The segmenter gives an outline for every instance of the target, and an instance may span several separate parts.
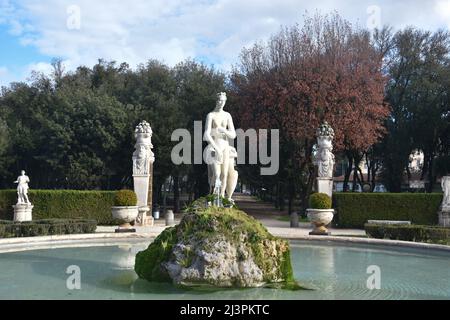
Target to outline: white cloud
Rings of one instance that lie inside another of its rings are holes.
[[[14,76],[10,71],[8,67],[4,66],[0,66],[0,88],[7,85],[11,82],[16,80]]]
[[[26,68],[26,73],[29,74],[33,71],[39,72],[48,75],[50,75],[53,69],[51,64],[50,63],[42,62],[36,62],[38,63],[33,63],[29,64]]]
[[[450,26],[450,0],[441,0],[437,2],[435,6],[435,11],[439,17],[440,16],[443,20],[445,20],[448,26]]]
[[[21,44],[36,47],[41,54],[51,57],[63,57],[69,70],[79,65],[92,65],[100,58],[121,62],[125,61],[134,66],[154,57],[172,65],[189,57],[193,58],[200,57],[226,68],[236,62],[241,49],[257,40],[263,40],[277,31],[281,25],[291,25],[301,21],[305,10],[313,14],[317,9],[326,12],[337,10],[344,17],[362,26],[366,26],[367,8],[372,5],[378,5],[381,10],[381,23],[402,27],[409,25],[434,29],[444,25],[450,16],[450,9],[447,16],[443,15],[441,9],[435,9],[447,0],[398,0],[394,1],[382,0],[350,0],[338,3],[331,0],[310,1],[300,0],[137,0],[130,1],[116,0],[77,0],[50,0],[44,1],[18,0],[18,4],[13,6],[8,0],[0,0],[0,22],[8,21],[12,33],[20,35]],[[75,17],[67,12],[68,7],[75,4],[80,8],[80,30],[67,28],[67,20]]]
[[[5,76],[8,72],[8,68],[6,67],[4,67],[0,66],[0,77]]]

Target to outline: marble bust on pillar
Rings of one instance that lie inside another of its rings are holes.
[[[315,165],[318,167],[318,177],[323,178],[333,178],[334,167],[335,161],[335,157],[333,153],[332,154],[333,149],[332,142],[334,138],[334,131],[328,123],[324,122],[318,129],[316,133],[317,139],[317,152],[314,158]]]
[[[133,154],[133,175],[146,175],[150,174],[150,164],[154,162],[155,159],[154,154],[152,151],[153,146],[151,140],[152,134],[152,130],[149,123],[143,120],[135,129],[135,139],[136,137],[135,151]]]
[[[153,172],[153,164],[155,161],[155,156],[152,150],[153,147],[151,138],[153,133],[150,124],[144,120],[137,125],[135,129],[135,137],[136,139],[135,150],[132,156],[134,189],[137,196],[139,211],[139,215],[137,220],[138,224],[145,225],[147,219],[153,219],[146,214],[152,210],[152,194]]]
[[[441,206],[438,214],[439,216],[439,225],[442,226],[446,227],[450,227],[450,176],[443,176],[441,179],[441,185],[443,192],[443,198]]]
[[[441,180],[441,186],[444,194],[443,197],[442,208],[445,209],[447,210],[445,211],[450,211],[450,176],[443,176]]]
[[[335,161],[335,157],[333,153],[333,147],[332,143],[335,136],[333,128],[325,121],[316,131],[317,145],[316,153],[313,156],[313,161],[315,166],[317,166],[316,191],[320,193],[324,193],[331,197],[332,197],[333,185],[333,177]]]

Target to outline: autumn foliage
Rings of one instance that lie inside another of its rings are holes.
[[[232,84],[235,103],[235,114],[239,114],[240,125],[244,128],[267,128],[280,129],[280,144],[289,145],[293,168],[297,175],[305,170],[311,163],[311,154],[315,140],[315,130],[325,119],[334,128],[336,135],[334,144],[336,152],[348,150],[364,152],[380,139],[385,130],[383,124],[390,111],[389,107],[384,102],[384,88],[387,81],[382,72],[382,58],[371,42],[370,32],[356,28],[336,14],[327,16],[306,17],[304,25],[283,29],[266,43],[258,43],[242,52],[240,63],[233,73]]]

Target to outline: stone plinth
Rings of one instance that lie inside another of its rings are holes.
[[[134,190],[137,196],[137,201],[138,199],[137,205],[140,207],[147,207],[148,201],[149,179],[149,175],[135,175],[133,176],[134,182]]]
[[[330,198],[332,197],[333,189],[333,179],[331,178],[320,177],[316,178],[316,184],[317,192],[327,194]]]
[[[137,225],[142,226],[153,226],[154,224],[154,218],[150,215],[148,215],[150,208],[147,206],[141,206],[143,207],[139,207],[139,213],[138,217],[136,221]]]
[[[12,206],[14,210],[14,221],[17,222],[21,222],[32,221],[32,210],[34,206],[31,204],[19,204]]]
[[[442,207],[439,213],[439,225],[445,227],[450,227],[450,207]]]
[[[167,210],[165,214],[165,222],[166,226],[173,226],[175,224],[174,215],[173,211],[171,210]]]

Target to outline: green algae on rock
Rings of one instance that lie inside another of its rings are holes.
[[[179,225],[165,230],[147,249],[139,253],[136,257],[135,270],[139,277],[154,282],[172,282],[177,285],[188,286],[208,286],[237,288],[254,287],[259,287],[271,284],[283,284],[290,288],[296,287],[291,264],[289,245],[287,241],[275,237],[258,221],[245,213],[234,208],[223,208],[212,207],[185,214]]]

